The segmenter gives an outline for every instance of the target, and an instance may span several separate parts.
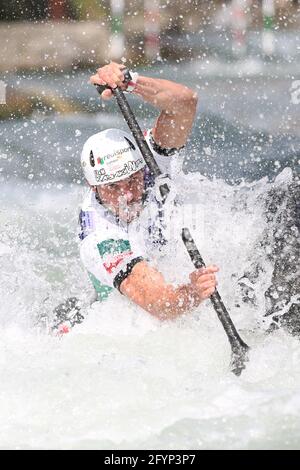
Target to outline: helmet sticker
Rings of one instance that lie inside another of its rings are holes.
[[[94,170],[94,172],[97,183],[102,183],[112,181],[116,179],[116,178],[120,178],[126,175],[130,175],[136,172],[140,169],[141,169],[144,163],[143,159],[141,158],[140,158],[136,161],[132,160],[126,163],[122,169],[110,174],[106,173],[105,169],[104,168],[99,170]]]
[[[90,152],[90,164],[93,168],[95,165],[95,161],[92,149]]]
[[[97,163],[103,165],[105,161],[114,157],[119,156],[130,151],[131,149],[131,147],[125,147],[127,148],[120,149],[111,154],[108,154],[103,157],[100,158],[99,156],[97,159]],[[94,166],[93,164],[92,166]]]
[[[136,150],[136,148],[134,144],[125,136],[124,137],[124,138],[128,143],[129,144],[131,149],[134,150]]]

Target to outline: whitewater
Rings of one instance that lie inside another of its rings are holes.
[[[206,140],[201,148],[192,145],[186,152],[186,163],[190,160],[192,171],[184,170],[176,182],[177,190],[181,197],[182,214],[173,220],[171,247],[159,264],[169,282],[184,283],[192,266],[180,238],[182,223],[189,227],[206,263],[220,266],[218,290],[238,330],[251,349],[246,369],[239,378],[230,373],[230,345],[209,301],[205,302],[192,312],[173,321],[160,322],[116,292],[104,303],[87,304],[93,291],[79,258],[77,235],[78,211],[86,190],[79,167],[78,152],[86,137],[102,127],[124,125],[119,117],[109,110],[105,114],[62,116],[49,115],[41,119],[38,114],[1,125],[0,166],[1,170],[0,219],[0,291],[0,378],[0,449],[299,449],[300,429],[300,346],[299,339],[281,329],[266,334],[272,318],[266,314],[266,290],[270,287],[274,268],[267,247],[261,243],[270,226],[266,216],[266,204],[271,190],[286,192],[294,180],[295,160],[270,162],[266,156],[267,167],[275,168],[276,174],[253,173],[249,166],[249,178],[236,177],[235,184],[226,177],[239,169],[225,166],[218,146]],[[45,319],[50,318],[56,305],[72,295],[83,299],[85,320],[62,338],[48,335]],[[255,263],[261,267],[248,295],[250,301],[245,301],[245,294],[240,281]],[[193,139],[206,124],[214,131],[221,122],[207,114],[195,127]],[[248,159],[249,149],[240,145],[240,162]],[[215,165],[224,170],[224,174],[208,173]],[[141,116],[141,121],[148,123],[150,118]]]

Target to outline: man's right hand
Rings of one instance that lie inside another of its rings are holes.
[[[216,288],[217,282],[216,278],[215,273],[219,271],[219,267],[212,265],[207,267],[198,269],[191,273],[189,276],[194,294],[198,297],[200,301],[202,301],[210,297],[214,292]]]
[[[96,74],[91,76],[89,81],[93,84],[106,85],[113,89],[119,86],[122,90],[126,90],[127,86],[124,82],[125,77],[123,72],[126,68],[125,65],[114,63],[116,62],[111,62],[111,63],[102,67],[98,69]],[[102,92],[101,97],[104,99],[110,99],[113,95],[111,90],[107,89]]]

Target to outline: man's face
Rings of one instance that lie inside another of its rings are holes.
[[[125,179],[115,183],[103,185],[98,185],[96,189],[102,204],[105,206],[122,220],[128,223],[132,221],[134,218],[138,217],[142,209],[142,201],[144,190],[144,170],[142,169]]]

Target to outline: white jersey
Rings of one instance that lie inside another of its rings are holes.
[[[98,294],[99,301],[105,299],[114,288],[119,289],[122,282],[131,272],[135,264],[143,260],[151,260],[155,256],[155,252],[169,242],[164,233],[164,225],[162,205],[157,194],[157,189],[147,167],[144,169],[144,177],[146,196],[145,206],[139,217],[128,224],[117,219],[110,211],[100,204],[94,191],[90,189],[83,203],[79,217],[80,229],[80,257]],[[150,131],[146,131],[145,136],[155,159],[166,178],[173,179],[182,166],[182,158],[177,152],[159,149],[154,142]]]

